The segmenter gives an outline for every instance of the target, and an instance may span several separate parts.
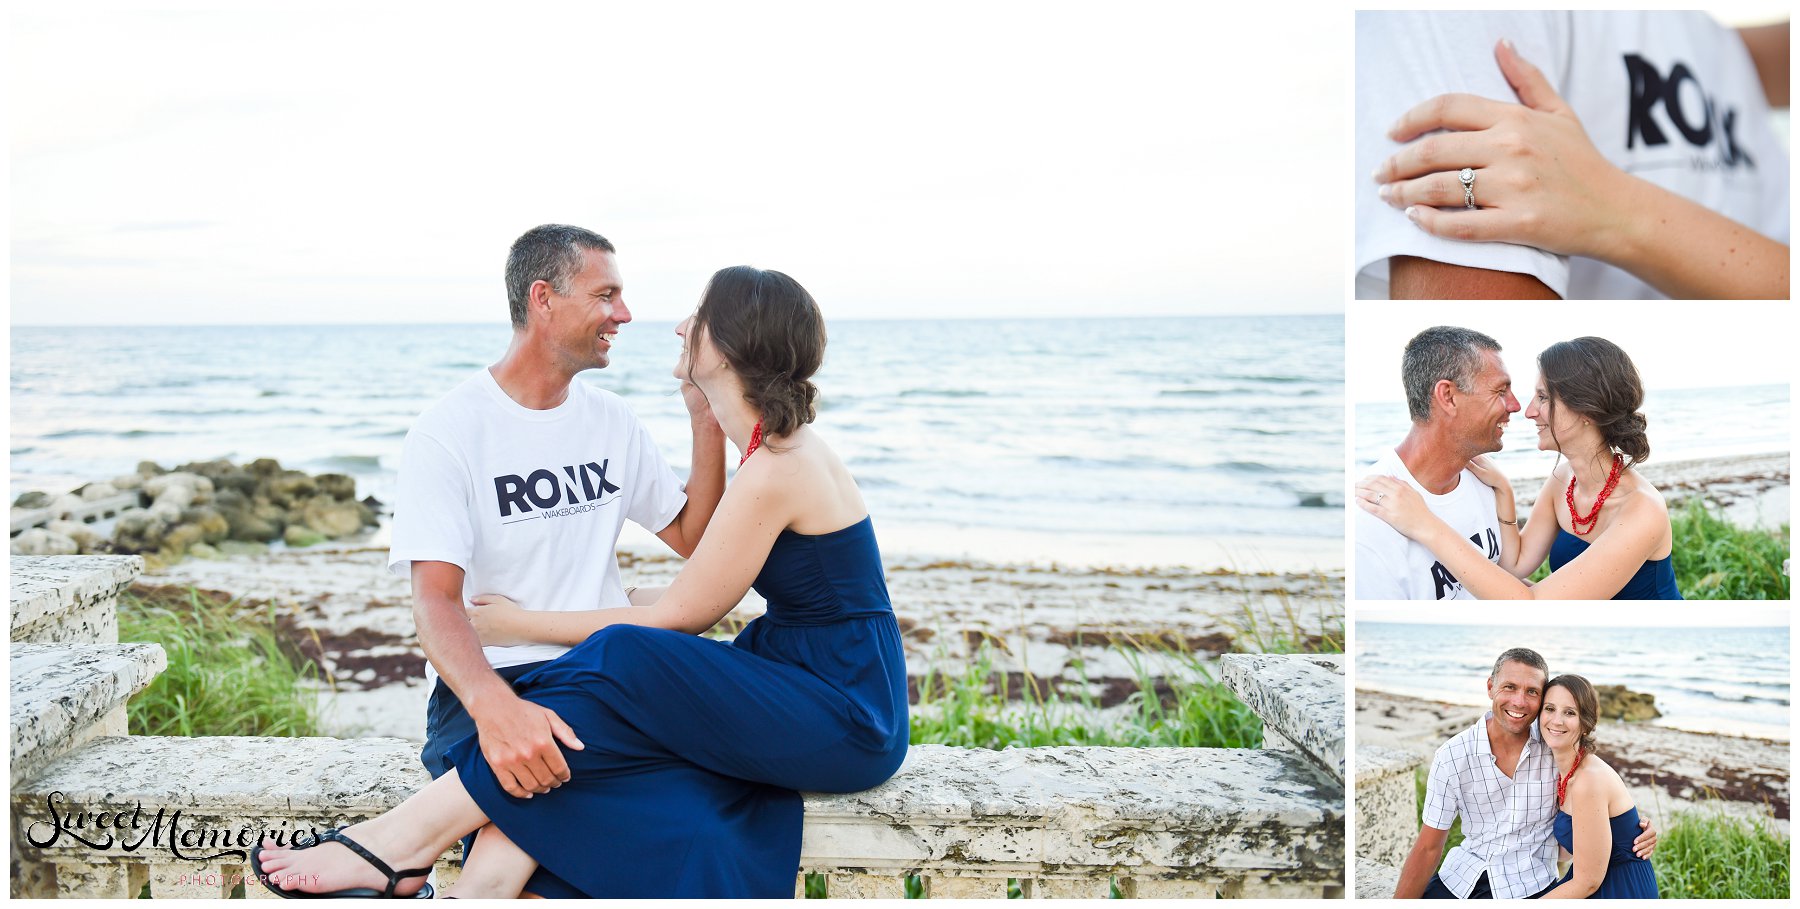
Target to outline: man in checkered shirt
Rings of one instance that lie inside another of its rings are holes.
[[[1549,676],[1546,660],[1531,649],[1515,648],[1501,654],[1486,684],[1493,709],[1481,720],[1438,749],[1428,779],[1420,834],[1404,865],[1395,898],[1520,898],[1540,896],[1555,885],[1558,848],[1551,831],[1556,811],[1556,770],[1552,752],[1540,737],[1535,723]],[[1653,850],[1657,836],[1647,820],[1633,850],[1646,859]],[[1463,842],[1444,856],[1449,827],[1460,814],[1463,821]]]

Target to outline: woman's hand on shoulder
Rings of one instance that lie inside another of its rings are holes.
[[[524,610],[513,601],[503,595],[486,594],[470,599],[471,606],[466,607],[466,615],[484,646],[506,646],[531,642],[521,635],[521,620]]]
[[[1475,477],[1490,488],[1511,490],[1511,483],[1488,455],[1479,455],[1469,461],[1468,468]]]
[[[1358,506],[1365,511],[1379,518],[1408,538],[1417,540],[1427,530],[1433,517],[1420,494],[1408,484],[1395,478],[1386,476],[1370,476],[1359,482],[1356,488]]]
[[[1628,186],[1632,178],[1607,161],[1593,145],[1577,116],[1536,66],[1524,60],[1507,40],[1501,40],[1494,51],[1501,70],[1523,104],[1506,103],[1468,94],[1442,94],[1407,111],[1388,132],[1395,141],[1415,140],[1385,161],[1375,174],[1382,200],[1406,213],[1422,230],[1445,239],[1518,243],[1558,253],[1608,259],[1624,241],[1619,234],[1630,215]],[[1466,210],[1460,169],[1474,170],[1473,194],[1478,210]],[[1450,130],[1440,135],[1424,135],[1436,130]]]

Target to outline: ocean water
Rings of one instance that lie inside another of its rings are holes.
[[[1652,462],[1660,462],[1789,451],[1790,445],[1790,391],[1787,385],[1693,389],[1662,389],[1647,391],[1641,412],[1646,415]],[[1389,403],[1360,403],[1354,408],[1357,469],[1368,467],[1406,436],[1410,425],[1404,401]],[[1514,414],[1504,436],[1505,448],[1494,457],[1510,478],[1547,477],[1555,462],[1555,453],[1537,450],[1535,425],[1521,412]]]
[[[1631,690],[1653,694],[1663,716],[1653,724],[1701,732],[1720,732],[1788,741],[1790,692],[1788,628],[1555,627],[1405,624],[1367,621],[1355,624],[1357,686],[1452,703],[1485,704],[1484,682],[1500,652],[1519,645],[1536,650],[1548,661],[1552,675],[1568,672],[1582,675],[1595,684],[1622,684]]]
[[[1173,538],[1215,535],[1342,537],[1343,331],[1341,316],[1018,321],[832,322],[817,426],[856,474],[872,512],[886,525]],[[357,477],[359,493],[390,498],[403,437],[420,410],[505,350],[510,328],[503,324],[436,326],[13,328],[11,371],[11,489],[56,491],[131,471],[141,459],[169,467],[195,459],[271,457],[308,472],[339,471]],[[672,324],[636,322],[622,330],[611,366],[577,378],[625,395],[678,472],[685,474],[689,442],[685,411],[670,372],[679,348]]]

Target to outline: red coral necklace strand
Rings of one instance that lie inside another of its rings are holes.
[[[763,435],[763,429],[760,420],[755,426],[749,442],[743,454],[740,459],[739,467],[742,467],[748,457],[758,449],[762,441]]]
[[[1576,535],[1585,535],[1595,529],[1601,508],[1610,494],[1615,489],[1623,467],[1622,457],[1615,453],[1612,469],[1603,488],[1599,494],[1590,513],[1584,517],[1577,512],[1574,496],[1576,484],[1576,479],[1572,476],[1566,495],[1572,527]],[[1587,530],[1581,529],[1587,524]]]
[[[1557,803],[1560,807],[1565,802],[1568,782],[1580,764],[1585,751],[1578,748],[1576,756],[1568,773],[1557,779]]]

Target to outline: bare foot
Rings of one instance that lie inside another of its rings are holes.
[[[343,844],[329,841],[304,849],[281,848],[266,839],[258,860],[267,882],[284,890],[319,893],[366,887],[379,893],[387,887],[388,880],[375,866]],[[431,866],[436,856],[405,854],[365,823],[344,828],[343,833],[386,862],[396,871]],[[395,895],[408,896],[417,893],[426,881],[424,876],[400,878],[395,888]]]

